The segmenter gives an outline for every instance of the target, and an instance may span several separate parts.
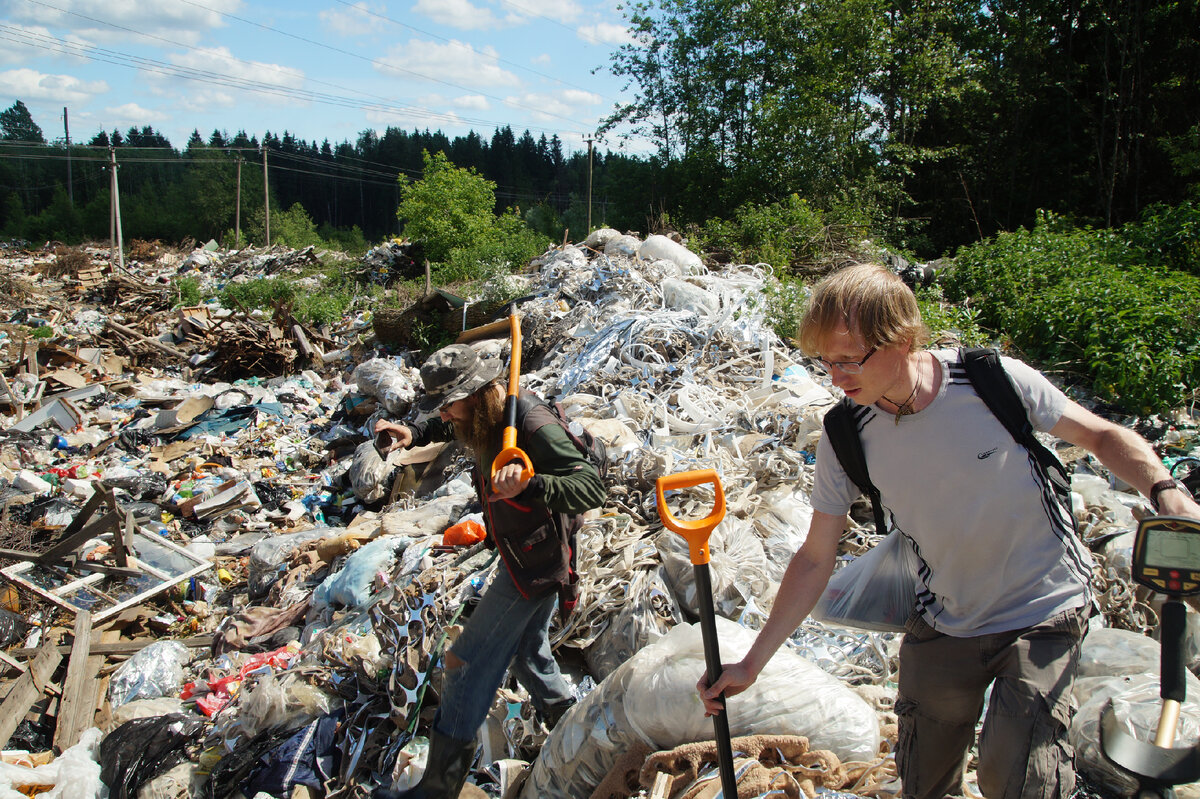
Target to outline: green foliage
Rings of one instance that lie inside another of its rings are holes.
[[[26,217],[23,205],[18,194],[14,191],[10,191],[5,197],[3,202],[0,206],[0,236],[9,237],[18,237],[24,234]]]
[[[438,272],[439,278],[452,282],[479,280],[500,271],[511,272],[519,270],[534,257],[546,251],[551,242],[549,238],[530,229],[516,212],[507,212],[496,219],[495,227],[483,237],[468,245],[452,249],[446,264]]]
[[[1175,206],[1156,204],[1147,208],[1138,222],[1124,226],[1130,246],[1145,254],[1147,264],[1189,272],[1200,277],[1200,201],[1190,200]]]
[[[741,260],[751,263],[768,263],[778,271],[797,265],[814,261],[822,250],[826,237],[822,214],[797,195],[793,194],[780,202],[765,204],[746,203],[735,210],[733,220],[713,218],[700,227],[695,237],[697,246],[704,251],[720,250],[732,253]]]
[[[975,347],[986,345],[989,337],[979,324],[979,314],[974,308],[949,303],[945,301],[941,286],[935,286],[919,288],[916,294],[922,317],[931,332],[934,342],[947,341],[957,342],[960,346]]]
[[[1136,413],[1161,412],[1183,404],[1187,391],[1200,384],[1200,281],[1196,276],[1151,265],[1158,256],[1129,245],[1117,233],[1070,227],[1051,215],[1045,215],[1034,230],[1019,230],[960,250],[944,281],[948,298],[959,303],[970,301],[981,324],[1008,337],[1015,346],[1044,363],[1085,376],[1097,394]]]
[[[55,332],[53,327],[49,325],[43,325],[32,329],[31,336],[36,339],[49,339],[55,337]]]
[[[42,130],[35,122],[27,107],[19,98],[13,105],[0,112],[0,140],[7,141],[41,143],[45,141]]]
[[[239,283],[228,283],[219,294],[223,306],[230,308],[242,307],[248,310],[258,309],[271,310],[277,303],[291,303],[296,295],[296,288],[292,282],[284,279],[271,277],[255,279]]]
[[[434,262],[447,262],[453,250],[471,247],[485,240],[495,225],[493,214],[495,183],[480,176],[475,170],[456,168],[442,151],[432,155],[425,151],[423,176],[421,180],[409,182],[401,175],[401,199],[397,212],[404,225],[404,236],[421,241],[430,260]]]
[[[323,242],[317,232],[315,224],[301,204],[297,201],[288,209],[281,213],[271,213],[271,243],[300,249],[310,246],[321,246]]]
[[[173,279],[171,284],[178,297],[174,307],[185,307],[198,305],[202,299],[199,280],[194,277],[182,277]]]
[[[764,287],[764,298],[766,315],[772,322],[773,329],[782,339],[793,344],[807,305],[809,294],[802,280],[786,277],[780,281],[769,281]]]
[[[325,248],[340,251],[349,255],[360,256],[366,253],[370,249],[370,245],[359,226],[355,225],[348,229],[339,229],[327,224],[318,227],[318,234]]]
[[[27,217],[25,221],[25,236],[32,240],[56,240],[71,244],[78,243],[82,240],[84,231],[82,219],[78,210],[72,205],[64,188],[60,185],[56,187],[52,201],[41,213]]]

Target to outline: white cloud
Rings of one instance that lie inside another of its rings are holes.
[[[530,59],[532,63],[540,65],[548,65],[552,63],[552,57],[547,53],[543,53]]]
[[[0,72],[0,96],[8,95],[25,99],[44,100],[66,103],[80,103],[91,99],[95,96],[109,91],[109,85],[103,81],[82,81],[70,75],[51,75],[23,68]]]
[[[385,11],[382,7],[373,7],[365,2],[358,2],[347,8],[337,8],[320,12],[319,17],[326,28],[344,36],[354,36],[369,35],[375,33],[378,27],[378,19],[373,15]]]
[[[480,51],[456,40],[443,44],[413,39],[404,45],[394,47],[388,55],[376,62],[376,69],[394,80],[399,72],[403,78],[455,84],[465,84],[474,88],[504,86],[517,87],[521,82],[514,73],[499,67],[497,50],[490,47]]]
[[[482,30],[498,27],[500,22],[490,10],[474,5],[468,0],[417,0],[412,10],[436,22],[461,30]]]
[[[148,109],[136,103],[127,103],[119,106],[105,108],[100,114],[106,121],[109,126],[123,131],[132,126],[143,127],[147,125],[157,125],[169,120],[169,115],[154,110]]]
[[[440,129],[444,131],[449,128],[466,126],[462,119],[453,113],[441,113],[419,109],[413,109],[404,111],[382,110],[368,110],[365,115],[367,121],[382,126],[389,126],[405,128],[423,128]]]
[[[564,23],[568,23],[578,18],[582,10],[581,6],[573,0],[500,0],[501,5],[514,14],[523,17],[541,17]]]
[[[577,28],[577,34],[582,40],[593,44],[600,43],[614,45],[632,44],[636,42],[626,26],[612,23],[599,23],[590,25],[582,25]]]
[[[581,90],[570,89],[553,93],[528,93],[506,97],[505,101],[509,106],[530,112],[536,120],[543,122],[560,122],[564,118],[579,116],[583,108],[602,102],[603,98],[593,93]]]
[[[67,29],[84,38],[111,43],[129,40],[144,41],[143,33],[191,44],[198,40],[206,30],[224,25],[221,13],[237,12],[242,6],[241,0],[206,0],[203,7],[186,3],[165,3],[160,0],[57,0],[54,6],[6,0],[0,8],[11,20]]]
[[[298,101],[290,92],[304,88],[305,76],[301,70],[269,63],[239,60],[225,47],[194,50],[170,55],[167,59],[184,74],[191,75],[195,79],[187,79],[177,75],[147,72],[149,89],[158,94],[181,98],[184,106],[190,110],[209,109],[216,107],[233,107],[239,100],[245,102],[249,96],[254,103],[270,102],[280,104]],[[237,90],[241,86],[254,93],[245,96]],[[186,80],[186,88],[180,89],[179,80]],[[279,88],[281,92],[273,92],[272,88]]]
[[[490,108],[490,104],[486,97],[479,95],[465,95],[453,99],[451,102],[456,107],[473,111],[486,111]]]

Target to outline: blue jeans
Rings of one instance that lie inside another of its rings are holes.
[[[513,674],[530,694],[538,711],[544,713],[547,707],[568,700],[571,696],[569,684],[564,679],[550,648],[548,633],[557,598],[555,592],[533,599],[525,599],[516,588],[506,567],[501,563],[493,580],[450,651],[464,662],[456,668],[446,670],[440,704],[433,725],[437,731],[452,738],[464,741],[472,739],[483,722],[511,661]]]

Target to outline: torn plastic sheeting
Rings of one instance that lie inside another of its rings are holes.
[[[134,700],[152,699],[176,695],[183,681],[183,667],[191,658],[192,652],[186,645],[174,640],[154,641],[137,652],[117,669],[109,682],[109,700],[114,709]]]
[[[736,618],[744,607],[748,597],[761,595],[766,591],[770,583],[767,573],[767,559],[760,539],[753,533],[751,525],[747,521],[727,516],[713,531],[709,538],[710,568],[714,605],[717,613],[727,618]],[[663,564],[666,580],[683,610],[694,619],[697,615],[699,606],[696,594],[694,571],[689,555],[687,542],[680,535],[664,529],[655,539]]]
[[[344,532],[344,528],[323,526],[295,532],[282,534],[263,539],[254,544],[251,550],[248,572],[248,585],[251,598],[262,597],[286,569],[286,562],[289,555],[295,548],[309,542]]]
[[[666,750],[686,742],[711,739],[712,727],[695,690],[696,677],[706,669],[699,625],[678,625],[623,664],[559,721],[544,745],[520,794],[521,799],[536,799],[547,796],[589,796],[625,751],[638,744],[648,745],[652,751]],[[807,736],[813,749],[830,749],[844,761],[873,761],[879,750],[879,725],[874,709],[841,682],[789,651],[780,650],[767,664],[754,684],[729,702],[727,709],[732,736],[784,733]],[[734,661],[744,656],[756,636],[719,615],[716,620],[723,661]]]
[[[348,555],[340,570],[328,576],[312,593],[313,610],[317,611],[333,605],[359,609],[372,599],[373,582],[377,573],[389,574],[398,554],[414,540],[405,534],[377,538]]]
[[[377,398],[392,417],[408,412],[417,395],[417,386],[412,375],[413,370],[403,368],[390,358],[375,358],[361,363],[353,370],[352,379],[362,393]]]
[[[43,799],[103,799],[109,794],[101,778],[101,766],[96,760],[102,735],[98,728],[92,727],[83,732],[78,743],[68,749],[48,764],[33,768],[0,762],[0,799],[23,799],[35,795]]]

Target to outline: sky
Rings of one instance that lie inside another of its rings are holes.
[[[527,129],[536,137],[558,135],[566,151],[586,150],[585,140],[617,104],[631,100],[623,77],[612,75],[610,55],[630,37],[616,0],[125,0],[0,0],[0,109],[22,100],[49,142],[64,138],[64,107],[72,143],[85,143],[99,132],[151,126],[182,150],[194,128],[207,141],[213,129],[262,137],[266,131],[318,143],[354,142],[365,129],[440,130],[453,138],[474,129],[488,140],[495,128],[510,124],[518,137]],[[650,152],[646,140],[624,141],[611,133],[597,146],[634,153]]]

